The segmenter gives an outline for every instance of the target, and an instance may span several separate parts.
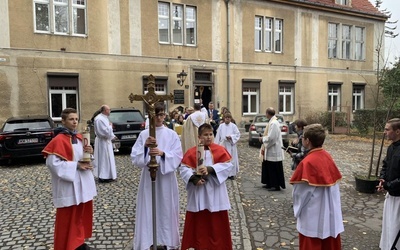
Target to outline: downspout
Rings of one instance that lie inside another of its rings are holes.
[[[226,4],[227,12],[227,91],[227,104],[226,106],[230,109],[231,109],[230,104],[230,95],[231,91],[229,91],[230,89],[230,4],[229,6],[230,0],[225,0]]]

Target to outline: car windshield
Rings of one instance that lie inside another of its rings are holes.
[[[270,120],[265,116],[258,116],[255,118],[255,122],[267,122]]]
[[[28,121],[20,120],[19,121],[15,121],[7,122],[4,127],[3,132],[10,132],[18,130],[27,130],[44,129],[51,128],[51,126],[48,121],[40,121],[42,120],[36,121],[32,120]]]
[[[133,112],[130,110],[125,111],[111,112],[109,118],[112,123],[117,123],[136,122],[141,122],[143,121],[143,117],[141,116],[140,112]]]
[[[258,116],[256,117],[254,122],[269,122],[269,119],[265,116]],[[281,123],[285,122],[284,121],[282,116],[277,116],[278,121]]]

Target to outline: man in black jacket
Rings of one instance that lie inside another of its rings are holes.
[[[388,121],[385,126],[384,132],[388,140],[392,140],[392,144],[388,148],[386,157],[385,157],[380,175],[380,182],[378,187],[378,191],[386,190],[387,192],[383,210],[382,231],[380,243],[380,248],[383,250],[390,249],[400,229],[400,152],[400,118],[395,118]],[[396,245],[398,250],[400,247],[400,241]]]

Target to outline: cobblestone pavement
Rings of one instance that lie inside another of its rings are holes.
[[[287,189],[279,192],[270,192],[262,188],[260,181],[261,164],[257,158],[258,148],[248,146],[245,133],[238,145],[241,169],[235,181],[228,181],[228,189],[233,210],[229,211],[234,249],[298,249],[298,234],[295,228],[296,221],[293,216],[291,197],[291,185],[287,184]],[[0,167],[0,212],[0,250],[11,249],[52,249],[54,218],[55,210],[52,204],[50,175],[42,159],[32,159],[28,161],[20,161],[7,166]],[[359,141],[343,136],[330,135],[325,144],[327,149],[333,156],[343,175],[341,186],[342,204],[345,228],[342,238],[343,249],[350,250],[378,249],[381,227],[382,208],[384,198],[383,194],[362,194],[355,191],[353,172],[365,171],[369,158],[370,143]],[[121,152],[116,157],[118,176],[118,182],[97,184],[98,195],[95,199],[94,232],[88,243],[96,249],[131,249],[135,219],[134,215],[136,194],[139,181],[139,170],[131,166],[128,152]],[[181,233],[183,229],[186,199],[182,181],[178,178],[180,187],[181,221]],[[284,165],[287,182],[291,175],[289,159],[285,159]]]

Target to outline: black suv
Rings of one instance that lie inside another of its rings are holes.
[[[132,147],[136,140],[139,134],[145,127],[145,120],[140,110],[133,108],[111,108],[109,119],[113,126],[113,131],[115,135],[119,139],[121,147]],[[100,111],[95,111],[97,112],[93,115],[93,119],[88,122],[90,130],[91,136],[91,144],[94,145],[95,134],[94,127],[94,119],[99,112]]]
[[[0,161],[10,161],[10,159],[37,156],[42,156],[41,152],[48,143],[54,136],[54,132],[55,124],[51,117],[47,115],[38,115],[34,116],[12,117],[6,120],[0,131]]]

